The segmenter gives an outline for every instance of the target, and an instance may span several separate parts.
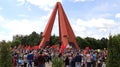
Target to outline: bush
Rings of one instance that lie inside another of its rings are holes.
[[[62,58],[60,57],[56,57],[55,55],[53,62],[52,67],[64,67],[64,63]]]
[[[112,36],[114,37],[110,36],[109,38],[108,49],[107,62],[107,67],[120,67],[120,35],[115,35],[117,36]]]
[[[10,50],[10,45],[8,45],[5,41],[1,41],[3,42],[0,42],[0,67],[12,67],[12,58]]]

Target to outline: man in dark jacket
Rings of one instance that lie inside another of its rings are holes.
[[[81,63],[82,59],[80,54],[78,52],[75,58],[75,67],[81,67]]]
[[[38,66],[36,67],[45,67],[45,60],[44,55],[45,54],[41,53],[40,54],[38,57]]]

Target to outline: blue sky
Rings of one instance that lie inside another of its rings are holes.
[[[118,0],[0,0],[0,41],[3,40],[12,40],[12,38],[13,36],[18,34],[21,35],[28,35],[32,32],[35,31],[38,33],[43,32],[46,25],[50,15],[57,1],[60,1],[62,4],[68,18],[76,36],[85,37],[93,37],[97,39],[99,39],[103,37],[107,37],[108,39],[109,34],[115,35],[120,33],[120,8],[119,10],[120,5],[120,1]],[[54,34],[58,35],[58,30],[57,17],[53,28],[52,34]]]

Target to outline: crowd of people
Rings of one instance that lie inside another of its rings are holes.
[[[61,53],[59,50],[60,49],[57,49],[48,47],[43,49],[39,49],[35,50],[35,49],[30,50],[23,48],[14,48],[10,51],[12,51],[12,67],[47,67],[46,64],[46,63],[50,63],[54,62],[54,57],[61,58],[62,58],[62,60],[64,63],[64,67],[106,67],[107,49],[106,51],[106,49],[100,50],[87,49],[81,50],[83,49],[79,50],[76,50],[72,48],[66,49],[63,50],[65,51]],[[52,65],[50,66],[52,67]]]

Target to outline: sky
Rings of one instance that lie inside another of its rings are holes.
[[[46,25],[53,9],[56,3],[57,2],[61,2],[65,12],[68,18],[74,32],[76,36],[79,36],[84,38],[87,37],[92,37],[97,39],[101,39],[103,37],[108,38],[109,36],[109,34],[114,35],[116,35],[120,33],[120,1],[118,0],[0,0],[0,40],[12,41],[14,35],[28,35],[35,31],[38,33],[43,32]],[[58,22],[57,16],[56,18],[52,32],[52,34],[59,35],[58,29],[58,25],[57,20]]]

